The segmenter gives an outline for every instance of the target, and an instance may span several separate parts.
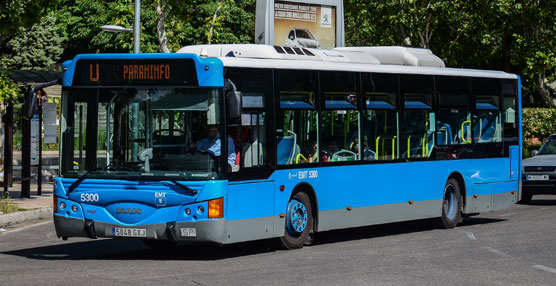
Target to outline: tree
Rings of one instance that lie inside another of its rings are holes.
[[[63,49],[61,46],[63,39],[59,34],[55,23],[55,19],[52,15],[44,18],[41,22],[34,25],[28,29],[20,27],[19,33],[8,42],[6,54],[9,56],[12,67],[18,69],[45,69],[54,66],[60,59]]]
[[[513,62],[522,66],[522,73],[525,81],[537,89],[543,101],[552,107],[556,107],[556,37],[556,20],[553,18],[556,13],[556,2],[552,1],[527,1],[522,4],[522,9],[521,17],[516,21],[519,25],[512,35],[516,42],[516,57],[512,58]]]
[[[125,0],[108,1],[104,0],[99,1],[95,0],[62,0],[56,12],[57,18],[57,25],[60,29],[63,35],[68,40],[63,43],[66,52],[61,56],[65,60],[71,59],[77,54],[102,52],[103,53],[120,52],[127,53],[133,51],[133,33],[128,32],[112,33],[103,31],[99,28],[104,25],[119,25],[125,27],[132,27],[134,23],[134,6],[133,1]],[[140,48],[142,52],[154,52],[158,51],[157,37],[155,32],[156,28],[156,12],[152,1],[142,1],[141,14],[141,46]]]
[[[435,1],[431,0],[393,0],[381,1],[347,0],[345,6],[346,39],[348,45],[399,45],[429,48],[446,62],[447,66],[467,68],[503,70],[521,75],[523,89],[525,94],[537,91],[549,105],[556,107],[556,37],[556,22],[553,17],[556,13],[556,1],[494,0],[490,1],[470,0]]]
[[[18,31],[19,27],[28,27],[36,22],[45,15],[53,7],[57,6],[58,0],[2,0],[0,3],[0,51],[4,51],[7,43]],[[2,106],[5,102],[14,100],[18,95],[19,90],[17,86],[13,81],[9,79],[7,71],[10,67],[4,56],[0,53],[0,117],[4,111]]]
[[[255,15],[255,0],[236,1],[232,0],[211,0],[207,1],[197,0],[190,0],[186,1],[157,1],[157,10],[161,11],[162,19],[166,22],[165,29],[169,50],[176,50],[186,45],[214,43],[246,43],[253,42]],[[164,42],[164,38],[160,38],[159,42]],[[164,35],[160,31],[159,36]]]
[[[3,47],[6,41],[16,34],[19,27],[28,27],[34,24],[39,20],[46,15],[49,10],[57,5],[58,0],[2,0],[0,3],[0,47]]]

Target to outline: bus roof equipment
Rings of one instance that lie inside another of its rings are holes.
[[[348,47],[336,48],[332,50],[325,50],[306,48],[297,48],[278,46],[247,44],[227,44],[222,45],[199,45],[183,47],[177,53],[194,53],[204,57],[230,57],[260,59],[306,60],[313,61],[355,63],[383,65],[420,66],[431,67],[445,67],[444,62],[429,49],[398,47]]]

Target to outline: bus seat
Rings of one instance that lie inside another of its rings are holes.
[[[437,133],[437,145],[451,145],[452,143],[452,134],[450,125],[446,123],[442,123]]]
[[[356,153],[353,152],[348,150],[343,149],[343,150],[338,151],[333,154],[332,153],[331,160],[329,160],[333,162],[344,161],[355,161],[357,156]]]
[[[430,157],[430,155],[435,144],[434,139],[434,132],[430,132],[429,131],[427,140],[428,140],[426,153],[426,157]]]
[[[374,151],[370,150],[365,150],[363,155],[363,159],[366,160],[374,160],[378,159],[376,157],[376,153]]]
[[[243,149],[244,158],[243,159],[243,167],[248,167],[259,166],[263,164],[263,156],[262,152],[263,148],[261,143],[259,143],[257,139],[252,143],[246,143]]]
[[[288,164],[291,163],[291,157],[293,148],[294,150],[295,136],[286,136],[284,137],[278,137],[277,139],[278,143],[277,146],[277,161],[278,165]]]
[[[492,142],[495,134],[496,124],[496,120],[491,120],[487,117],[484,117],[479,119],[479,124],[476,124],[476,125],[474,129],[476,138],[478,138],[478,142]]]

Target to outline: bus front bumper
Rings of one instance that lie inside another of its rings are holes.
[[[224,219],[215,219],[192,222],[172,222],[144,225],[121,225],[64,216],[65,215],[54,214],[53,218],[57,236],[65,239],[69,237],[84,237],[95,238],[99,237],[108,238],[127,238],[178,241],[203,242],[211,242],[221,244],[225,244],[227,239],[226,230],[227,221]]]

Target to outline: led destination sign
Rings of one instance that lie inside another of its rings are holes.
[[[99,85],[106,86],[149,85],[169,85],[192,86],[197,86],[198,82],[195,67],[193,60],[187,59],[174,60],[162,59],[142,59],[140,60],[80,60],[77,64],[73,83],[77,86],[95,86]]]

